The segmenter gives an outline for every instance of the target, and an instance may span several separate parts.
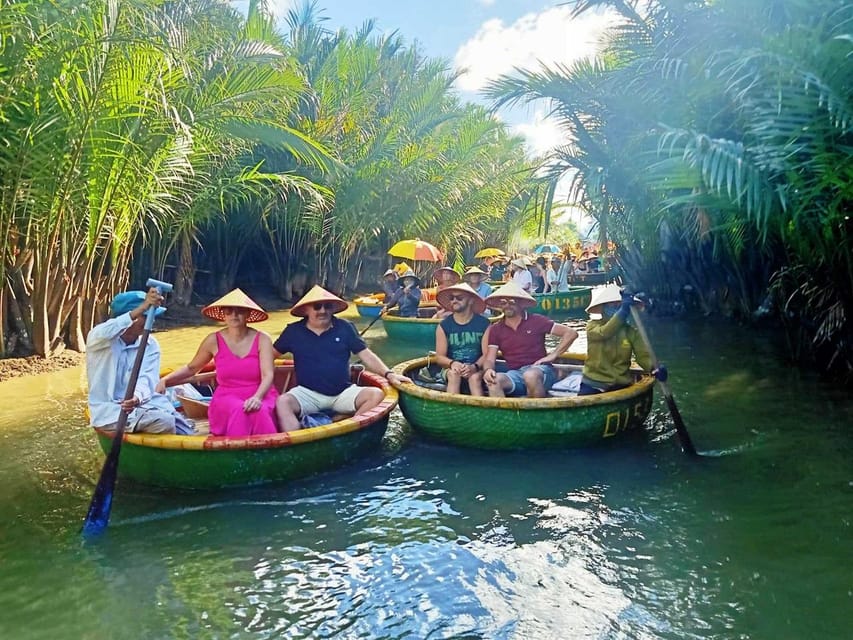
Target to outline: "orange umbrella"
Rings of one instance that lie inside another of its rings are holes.
[[[417,239],[412,240],[403,240],[399,241],[388,250],[387,254],[397,257],[413,260],[419,260],[433,262],[440,262],[443,258],[443,254],[438,248],[427,242]]]

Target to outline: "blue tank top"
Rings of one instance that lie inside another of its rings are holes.
[[[479,359],[482,354],[481,344],[483,336],[489,325],[488,319],[481,315],[475,314],[467,324],[461,325],[457,323],[452,315],[445,318],[440,324],[447,338],[448,346],[448,357],[461,363],[470,364]]]

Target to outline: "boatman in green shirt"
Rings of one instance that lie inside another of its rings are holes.
[[[651,355],[637,329],[629,323],[630,307],[638,302],[633,295],[621,292],[616,284],[593,289],[591,303],[586,309],[592,318],[587,325],[587,358],[578,395],[592,395],[625,388],[633,382],[633,376],[630,371],[632,355],[643,370],[650,371],[653,365]],[[661,365],[652,372],[658,380],[665,382],[667,378],[667,369]]]

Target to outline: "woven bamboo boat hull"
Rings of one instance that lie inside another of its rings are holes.
[[[353,300],[359,315],[363,317],[373,318],[380,315],[384,303],[385,293],[375,293],[368,296],[357,297]]]
[[[384,305],[385,295],[384,291],[365,296],[357,297],[353,301],[360,316],[369,318],[373,318],[379,316]],[[434,307],[435,303],[436,287],[421,289],[421,305],[430,306]]]
[[[389,414],[397,404],[398,392],[379,376],[361,372],[361,384],[381,388],[386,393],[382,403],[369,412],[339,420],[330,424],[284,433],[236,438],[207,435],[184,436],[147,434],[125,434],[119,464],[119,473],[122,477],[146,484],[187,489],[209,489],[244,486],[293,480],[336,468],[377,451],[387,426]],[[110,448],[113,433],[96,430],[98,441],[106,454]],[[289,365],[276,367],[277,384],[281,384],[284,372],[293,368]],[[292,380],[287,375],[285,385]]]
[[[553,317],[585,317],[586,313],[585,309],[591,302],[592,287],[586,286],[570,287],[569,291],[539,294],[533,294],[537,301],[537,305],[531,311]]]
[[[416,431],[432,439],[457,446],[484,449],[540,449],[582,447],[607,441],[640,427],[648,416],[652,405],[654,380],[652,376],[638,375],[637,383],[625,389],[601,395],[537,398],[480,398],[437,391],[407,383],[397,385],[402,413]],[[396,372],[413,377],[419,368],[427,364],[426,357],[402,363],[393,368]],[[564,363],[583,361],[582,358],[564,359]]]
[[[436,328],[442,320],[438,318],[426,317],[410,318],[400,317],[397,310],[391,310],[382,317],[383,324],[388,338],[396,341],[419,345],[434,348]],[[422,306],[418,310],[423,313],[431,315],[435,312],[436,306]],[[502,318],[504,314],[499,314],[488,318],[492,324]]]

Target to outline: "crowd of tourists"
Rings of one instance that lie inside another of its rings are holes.
[[[347,302],[316,285],[290,309],[299,320],[286,326],[276,340],[248,325],[268,319],[268,314],[238,288],[203,308],[202,314],[225,325],[203,338],[195,355],[187,364],[160,377],[160,348],[149,333],[132,394],[125,393],[141,343],[146,313],[163,313],[163,297],[157,288],[121,293],[111,302],[111,318],[92,329],[87,340],[90,422],[95,428],[114,429],[122,412],[128,413],[127,431],[173,434],[194,434],[193,423],[178,412],[166,393],[167,387],[184,384],[213,362],[217,384],[208,408],[210,434],[238,437],[291,431],[316,424],[317,414],[363,414],[379,404],[384,396],[382,389],[351,382],[350,357],[356,355],[367,369],[397,384],[414,382],[392,371],[366,344],[352,323],[335,315],[347,309]],[[488,258],[461,274],[446,265],[433,272],[436,287],[433,317],[440,320],[436,328],[434,365],[440,369],[429,381],[444,384],[448,392],[474,395],[544,397],[560,376],[553,365],[579,335],[574,329],[528,310],[537,304],[532,293],[554,289],[559,279],[554,269],[566,266],[560,257]],[[594,290],[588,310],[592,318],[587,327],[588,355],[577,392],[581,395],[601,393],[625,387],[633,380],[629,370],[633,358],[647,371],[653,363],[629,318],[630,307],[638,302],[611,285]],[[417,317],[422,301],[421,279],[403,262],[386,271],[383,277],[384,311],[397,306],[400,317]],[[281,393],[274,387],[275,357],[292,353],[297,384]],[[554,335],[557,344],[547,351],[545,337]],[[653,373],[665,381],[667,372],[662,366]],[[492,313],[503,314],[497,322],[488,321]]]

